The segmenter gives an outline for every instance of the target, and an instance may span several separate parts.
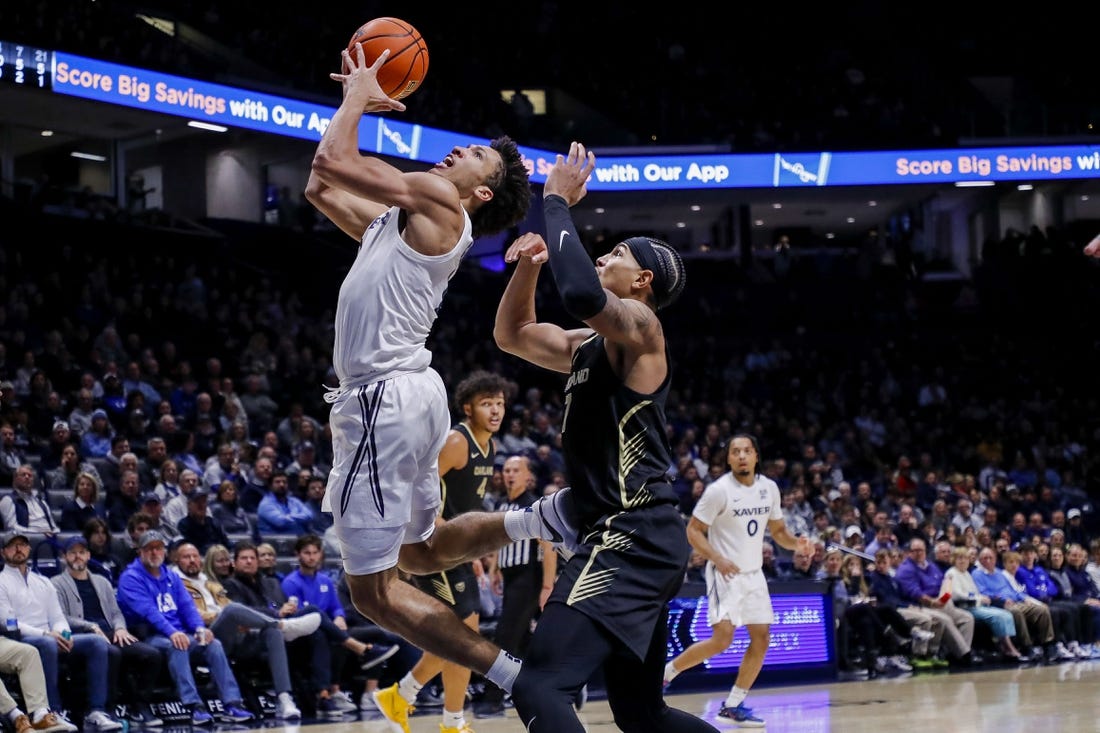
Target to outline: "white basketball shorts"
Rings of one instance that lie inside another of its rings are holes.
[[[736,627],[757,624],[773,624],[774,614],[765,574],[759,570],[736,574],[728,578],[714,571],[714,565],[708,562],[705,573],[708,603],[707,622],[709,626],[713,626],[723,619],[727,619]]]
[[[438,458],[451,425],[447,394],[441,378],[434,370],[428,369],[341,391],[332,402],[330,421],[333,444],[333,467],[328,478],[325,503],[333,514],[336,533],[340,540],[344,568],[350,574],[368,574],[396,567],[401,544],[419,542],[431,536],[441,500]]]

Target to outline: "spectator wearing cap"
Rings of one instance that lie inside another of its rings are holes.
[[[327,472],[324,467],[318,464],[316,444],[311,441],[304,441],[294,445],[294,460],[284,469],[288,476],[297,476],[306,470],[313,476],[327,479]],[[305,486],[296,487],[304,494]]]
[[[285,534],[304,535],[310,532],[313,516],[308,507],[297,497],[290,495],[287,474],[281,470],[273,474],[270,489],[261,501],[258,508],[258,531],[262,534]]]
[[[217,544],[228,546],[232,544],[223,528],[209,513],[208,508],[209,493],[201,487],[192,492],[188,497],[188,514],[177,523],[177,529],[182,540],[194,544],[202,554],[212,545]]]
[[[64,449],[75,444],[73,436],[68,422],[60,419],[54,421],[48,438],[39,450],[40,459],[39,470],[43,472],[47,472],[57,468],[61,465]]]
[[[101,518],[106,519],[106,511],[100,495],[100,483],[97,475],[87,472],[79,472],[74,482],[73,496],[64,502],[61,508],[61,517],[58,524],[61,531],[82,531],[88,521],[94,518]]]
[[[76,632],[95,634],[108,640],[108,677],[107,708],[112,709],[117,701],[119,691],[125,692],[124,698],[134,703],[128,707],[127,718],[132,725],[153,725],[160,721],[143,712],[137,703],[148,686],[146,681],[152,670],[159,670],[162,663],[161,654],[157,649],[139,640],[128,630],[125,618],[117,602],[115,589],[110,580],[102,575],[90,572],[89,565],[91,558],[88,542],[82,535],[68,538],[63,547],[66,569],[51,579],[57,593],[62,611],[69,626]]]
[[[208,667],[224,706],[221,718],[234,724],[251,721],[255,717],[244,708],[240,688],[230,666],[221,643],[206,626],[180,576],[165,566],[166,538],[156,531],[148,531],[140,538],[139,557],[129,564],[120,577],[118,596],[119,605],[129,626],[146,634],[144,641],[167,654],[169,670],[183,704],[192,709],[191,725],[208,725],[214,722],[200,695],[192,671],[192,657],[202,661]]]
[[[121,730],[122,725],[106,713],[108,686],[108,642],[104,636],[91,633],[73,633],[62,610],[56,589],[46,577],[30,570],[30,543],[26,534],[16,531],[4,535],[2,553],[5,567],[0,573],[0,610],[7,618],[16,617],[22,639],[36,648],[40,655],[44,671],[48,698],[51,708],[58,711],[64,708],[59,686],[59,656],[64,655],[81,659],[85,667],[87,710],[85,725],[99,731]]]
[[[1087,547],[1089,546],[1089,536],[1087,531],[1084,526],[1083,517],[1081,509],[1075,507],[1070,509],[1065,513],[1066,523],[1064,531],[1066,542],[1080,544]]]
[[[861,527],[855,524],[846,526],[843,533],[844,544],[846,547],[860,550],[864,550],[864,535]]]
[[[47,490],[67,490],[71,491],[75,489],[77,477],[83,472],[94,476],[101,489],[102,481],[98,471],[92,463],[81,459],[77,447],[72,444],[68,444],[62,450],[60,465],[45,473],[44,485]]]
[[[46,496],[36,485],[38,480],[37,475],[33,467],[26,463],[17,469],[13,478],[13,489],[0,499],[0,517],[6,530],[16,530],[29,534],[39,534],[53,537],[59,531]]]
[[[152,520],[150,527],[162,533],[170,540],[177,540],[180,535],[179,528],[171,524],[165,519],[163,502],[156,492],[150,491],[142,494],[140,512],[148,515]]]
[[[80,449],[81,455],[86,458],[106,458],[111,452],[112,439],[114,435],[114,431],[110,423],[106,410],[99,408],[94,410],[91,416],[91,423],[89,429],[81,436]]]

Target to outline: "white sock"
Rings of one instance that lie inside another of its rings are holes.
[[[465,725],[464,711],[460,710],[456,712],[452,712],[444,709],[442,719],[442,726],[445,728],[451,728],[462,729]]]
[[[664,669],[664,674],[663,679],[670,682],[676,678],[680,672],[674,668],[672,661],[669,661],[666,665]]]
[[[13,723],[20,716],[25,714],[17,706],[4,715]]]
[[[513,685],[518,675],[521,664],[519,659],[502,650],[485,676],[491,682],[495,684],[507,693],[511,693]]]
[[[35,723],[40,722],[50,711],[46,708],[40,708],[33,713],[32,722]]]
[[[747,690],[734,686],[731,690],[726,701],[726,707],[731,708],[736,707],[742,703],[747,696],[748,690]]]
[[[398,685],[398,692],[407,702],[411,703],[415,702],[418,693],[424,687],[415,678],[410,671],[402,678]]]
[[[504,512],[504,527],[509,537],[514,541],[528,539],[536,539],[540,538],[541,523],[534,511],[527,509],[515,509]]]

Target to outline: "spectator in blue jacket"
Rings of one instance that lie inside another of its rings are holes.
[[[1045,648],[1047,661],[1056,662],[1058,657],[1051,615],[1046,604],[1032,598],[1024,591],[1015,587],[1006,573],[996,565],[997,558],[995,550],[989,546],[979,550],[978,566],[970,571],[980,594],[990,597],[992,606],[1003,608],[1012,614],[1015,622],[1017,638],[1021,648],[1029,648],[1033,661],[1040,661]]]
[[[144,628],[148,636],[143,640],[167,654],[169,669],[183,703],[192,709],[191,725],[211,725],[214,721],[199,694],[191,668],[192,656],[202,659],[210,671],[225,706],[219,717],[226,722],[237,723],[251,721],[254,716],[244,708],[241,693],[221,644],[207,628],[180,576],[165,567],[166,538],[157,530],[149,530],[139,539],[139,556],[123,572],[119,580],[118,602],[128,623],[136,631]]]
[[[282,471],[276,471],[272,476],[270,488],[258,505],[258,529],[261,534],[281,534],[302,535],[310,533],[313,520],[313,515],[309,508],[298,498],[289,494],[289,482],[286,473]]]
[[[908,543],[908,556],[898,568],[895,576],[904,598],[909,602],[925,610],[940,621],[944,632],[942,641],[950,655],[964,665],[970,665],[976,661],[971,648],[976,620],[972,615],[954,605],[950,598],[941,601],[941,590],[943,572],[935,563],[928,560],[926,543],[923,539],[914,537]]]
[[[1059,597],[1059,587],[1038,561],[1038,548],[1031,544],[1025,544],[1020,550],[1020,564],[1015,570],[1015,577],[1018,583],[1023,586],[1028,595],[1047,604],[1051,611],[1056,633],[1061,635],[1067,649],[1078,659],[1091,659],[1091,650],[1086,650],[1083,645],[1090,645],[1094,636],[1092,615],[1084,604]],[[1008,562],[1006,558],[1006,571]]]

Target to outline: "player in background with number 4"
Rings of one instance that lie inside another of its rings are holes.
[[[809,537],[795,537],[788,530],[782,517],[780,492],[775,482],[757,472],[760,454],[757,440],[751,435],[739,434],[732,437],[727,458],[731,470],[708,485],[693,511],[687,530],[688,539],[693,548],[707,559],[705,574],[708,603],[708,624],[712,630],[711,638],[694,643],[666,665],[664,678],[666,686],[680,673],[730,648],[737,626],[746,625],[750,643],[744,654],[735,683],[718,715],[737,722],[743,727],[763,727],[765,722],[744,705],[744,701],[761,670],[770,641],[770,628],[774,616],[766,579],[762,570],[765,525],[772,538],[785,549],[813,553]]]

